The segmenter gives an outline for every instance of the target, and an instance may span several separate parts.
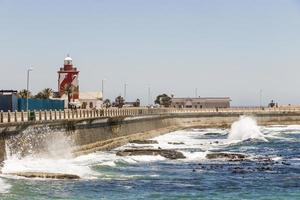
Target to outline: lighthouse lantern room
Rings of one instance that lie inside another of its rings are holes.
[[[68,54],[67,56],[64,60],[64,67],[59,69],[58,74],[58,89],[60,98],[64,97],[64,95],[71,101],[73,102],[79,99],[79,86],[78,79],[79,71],[73,66],[72,59]]]

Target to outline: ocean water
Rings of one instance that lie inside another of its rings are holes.
[[[280,125],[274,126],[257,126],[254,119],[247,117],[241,117],[239,121],[235,122],[230,129],[190,129],[173,132],[154,138],[159,144],[128,144],[108,152],[98,152],[74,158],[69,153],[67,147],[65,154],[60,151],[55,157],[51,151],[48,155],[31,155],[21,158],[13,153],[5,162],[2,169],[3,173],[0,177],[0,199],[144,199],[300,199],[300,125],[284,126]],[[182,152],[187,158],[178,160],[170,160],[160,156],[132,156],[120,157],[115,155],[118,150],[133,148],[153,148],[172,149]],[[25,171],[67,173],[79,175],[81,180],[59,180],[31,179],[8,175],[10,173]],[[232,160],[224,158],[208,159],[206,155],[217,152],[238,153],[246,155],[248,159],[240,160]]]

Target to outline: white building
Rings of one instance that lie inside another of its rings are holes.
[[[229,108],[231,99],[228,97],[210,97],[202,98],[198,97],[200,98],[172,98],[171,101],[171,106],[169,107],[178,108]]]
[[[102,94],[101,92],[81,92],[79,96],[80,107],[83,109],[98,109],[102,108],[103,101]]]

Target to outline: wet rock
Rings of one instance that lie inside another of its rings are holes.
[[[28,178],[39,178],[56,179],[79,179],[81,178],[77,175],[71,174],[55,173],[41,172],[18,172],[16,173],[10,173],[10,175],[20,176]]]
[[[141,144],[157,144],[159,143],[155,140],[133,140],[128,143]]]
[[[208,136],[219,136],[221,134],[219,133],[206,133],[203,135]]]
[[[247,170],[243,168],[239,167],[235,167],[234,169],[233,167],[232,173],[236,173],[243,174],[251,171],[252,170]]]
[[[282,165],[291,165],[291,164],[284,161],[280,163],[284,164]]]
[[[184,143],[182,142],[168,142],[168,144],[177,145],[184,145]]]
[[[206,155],[206,158],[209,159],[226,159],[230,161],[242,161],[248,158],[247,157],[247,156],[243,154],[235,153],[227,153],[221,152],[217,152],[215,153],[210,153]]]
[[[186,158],[182,153],[174,150],[155,149],[154,149],[125,149],[125,150],[117,152],[116,155],[119,156],[131,156],[148,155],[155,155],[153,156],[159,155],[166,158],[171,159],[182,159]]]
[[[237,170],[233,170],[232,173],[244,174],[249,172],[248,171],[243,169],[235,169]]]
[[[262,167],[256,169],[259,171],[272,171],[272,168],[268,166],[266,167]]]

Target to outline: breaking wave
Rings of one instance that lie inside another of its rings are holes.
[[[240,119],[232,124],[231,127],[228,137],[229,140],[234,141],[238,141],[250,139],[260,139],[258,140],[268,141],[262,133],[259,126],[258,126],[256,121],[254,118],[246,116],[241,116]]]

